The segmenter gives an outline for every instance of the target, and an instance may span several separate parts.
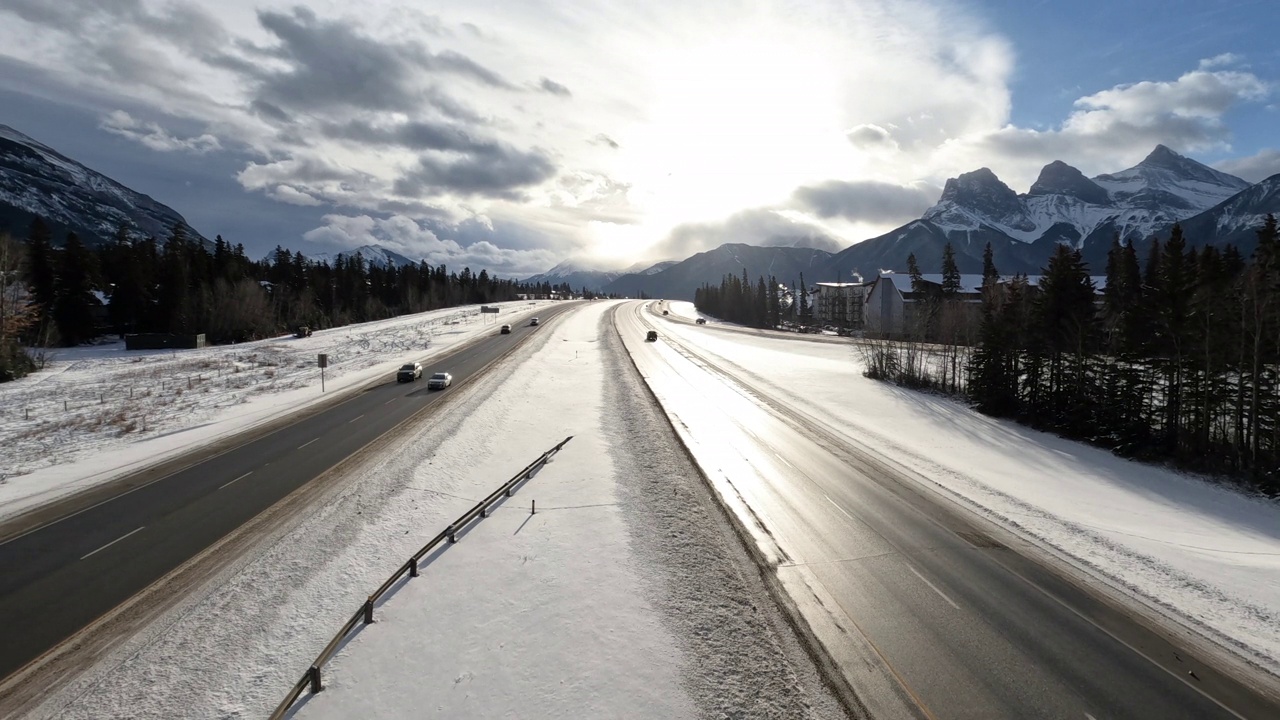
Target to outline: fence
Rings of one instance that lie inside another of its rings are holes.
[[[411,577],[419,576],[419,561],[443,542],[453,543],[457,541],[456,535],[478,518],[486,518],[491,507],[503,497],[510,497],[518,485],[541,467],[566,444],[574,437],[569,436],[534,461],[448,526],[397,569],[362,605],[325,647],[271,715],[271,720],[280,720],[308,688],[312,694],[323,691],[321,668],[330,659],[344,639],[359,626],[374,622],[373,611],[376,602],[407,574]]]

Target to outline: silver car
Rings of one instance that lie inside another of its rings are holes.
[[[450,386],[452,381],[452,375],[446,372],[436,372],[427,381],[428,390],[442,390]]]

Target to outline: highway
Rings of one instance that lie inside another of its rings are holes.
[[[1280,718],[1280,705],[1218,669],[1176,636],[1144,621],[1036,558],[1016,538],[923,489],[888,462],[787,409],[788,400],[760,378],[735,377],[697,349],[696,335],[708,329],[690,326],[673,335],[667,319],[640,302],[619,305],[613,320],[635,362],[716,491],[754,543],[766,577],[786,594],[845,684],[847,702],[874,717],[959,718],[1073,718],[1077,719]],[[658,342],[643,341],[651,328],[659,332]]]
[[[122,492],[0,542],[0,615],[9,620],[4,643],[0,643],[0,679],[9,676],[310,481],[400,424],[417,417],[544,327],[547,321],[572,307],[566,303],[542,310],[543,325],[531,328],[527,321],[514,325],[512,334],[501,335],[495,323],[491,334],[435,359],[406,357],[404,361],[424,360],[424,378],[414,383],[397,383],[393,374],[344,400],[218,454],[203,458],[153,481],[121,484]],[[453,386],[443,391],[427,391],[425,379],[437,370],[453,373]]]

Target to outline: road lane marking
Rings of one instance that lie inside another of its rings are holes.
[[[1090,714],[1088,713],[1084,713],[1086,720],[1096,720],[1096,718]]]
[[[789,467],[793,468],[795,467],[779,454],[775,453],[775,456],[782,462]]]
[[[81,557],[80,559],[83,560],[113,545],[138,532],[142,530],[146,526],[142,526],[116,539]]]
[[[317,437],[310,441],[309,441],[298,447],[299,450],[304,448],[320,439],[321,438]]]
[[[389,404],[395,401],[398,398],[393,398],[384,403],[384,405]]]
[[[220,490],[250,475],[254,471],[249,471],[233,480],[219,487]]]
[[[349,421],[348,420],[348,424],[352,423],[364,417],[364,414],[362,414],[358,416]]]
[[[909,570],[954,608],[960,610],[959,606],[953,601],[937,587],[909,564],[907,566]]]
[[[854,520],[854,517],[843,508],[828,496],[824,494],[824,498],[826,498],[829,503],[851,520]]]

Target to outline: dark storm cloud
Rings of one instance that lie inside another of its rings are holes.
[[[814,186],[801,187],[794,192],[794,199],[823,218],[840,217],[852,220],[878,223],[883,222],[904,222],[917,218],[937,201],[941,191],[937,188],[926,186],[905,186],[873,181],[848,181],[830,180]]]
[[[282,71],[258,70],[258,98],[280,107],[311,110],[332,107],[352,107],[367,111],[411,111],[418,107],[425,93],[418,86],[427,74],[447,74],[465,78],[487,86],[509,89],[513,86],[496,73],[452,50],[433,54],[420,43],[383,41],[361,34],[350,23],[322,20],[307,8],[296,8],[290,13],[259,11],[259,23],[280,42],[277,46],[255,49],[265,55],[289,63],[292,68]]]
[[[415,121],[388,126],[375,126],[364,120],[355,120],[340,124],[327,124],[322,127],[325,136],[376,145],[395,145],[418,150],[452,151],[485,155],[496,154],[498,146],[493,142],[473,139],[468,133],[453,125],[429,121]]]
[[[550,178],[556,170],[550,160],[540,153],[519,151],[497,143],[486,143],[472,148],[470,154],[459,157],[442,157],[434,155],[421,155],[417,168],[396,181],[394,185],[394,193],[406,196],[428,196],[450,193],[508,199],[519,199],[519,189],[538,184]]]
[[[539,85],[540,89],[551,94],[567,97],[573,95],[567,87],[548,78],[542,77]]]

